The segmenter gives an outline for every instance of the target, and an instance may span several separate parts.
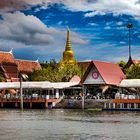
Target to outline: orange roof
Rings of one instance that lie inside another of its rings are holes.
[[[128,68],[132,65],[140,64],[140,60],[134,60],[130,57],[132,56],[130,56],[126,65],[125,68]]]
[[[21,60],[16,59],[16,63],[18,66],[18,70],[23,73],[29,73],[34,71],[32,70],[37,70],[41,69],[40,63],[35,61]]]
[[[95,66],[97,69],[99,73],[105,82],[106,84],[113,85],[119,85],[123,78],[124,80],[125,76],[118,64],[111,63],[107,62],[97,61],[91,61],[91,62],[85,74],[82,79],[82,83],[84,82],[90,71],[93,66]]]
[[[140,63],[140,60],[132,60],[134,64],[136,64]]]
[[[3,64],[16,64],[15,61],[14,57],[13,57],[12,53],[8,52],[4,52],[0,51],[0,63]]]
[[[74,75],[70,80],[70,82],[80,82],[81,80],[81,79],[78,75]]]

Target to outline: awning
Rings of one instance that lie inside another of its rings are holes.
[[[122,87],[135,88],[140,88],[140,79],[124,79],[126,80],[122,80],[119,86]]]
[[[53,89],[51,88],[58,89],[62,89],[67,88],[73,86],[75,86],[79,84],[79,82],[55,82],[44,81],[40,82],[22,82],[22,88],[27,89]],[[20,82],[0,82],[0,89],[19,89],[20,87]]]

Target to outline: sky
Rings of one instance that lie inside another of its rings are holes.
[[[78,61],[99,60],[103,61],[116,62],[123,60],[124,61],[128,61],[128,31],[127,24],[132,22],[133,26],[131,30],[131,41],[132,59],[140,59],[140,0],[0,0],[0,51],[10,51],[12,48],[15,58],[32,60],[47,61],[54,59],[59,62],[62,57],[62,54],[65,48],[66,38],[66,32],[68,27],[70,31],[71,46],[74,52],[75,59]]]

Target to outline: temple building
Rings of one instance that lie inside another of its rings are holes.
[[[66,42],[65,51],[63,52],[63,56],[60,62],[60,66],[61,64],[62,66],[66,64],[70,64],[71,65],[76,64],[76,61],[74,57],[74,53],[71,47],[70,38],[70,31],[71,30],[67,29],[67,38]]]
[[[13,57],[12,51],[8,52],[4,52],[0,51],[0,71],[3,76],[6,80],[7,81],[18,81],[18,67],[14,58],[14,55]]]
[[[34,71],[32,70],[37,70],[41,69],[40,63],[36,61],[23,60],[15,59],[12,52],[13,51],[7,52],[0,51],[0,72],[1,76],[3,76],[5,80],[3,81],[12,82],[19,81],[19,74],[22,74],[23,78],[26,77],[24,80],[27,80],[27,74],[31,73],[32,72]]]
[[[140,64],[140,60],[135,60],[131,58],[133,57],[130,56],[126,65],[125,68],[128,68],[132,65]]]
[[[122,80],[125,79],[125,75],[121,69],[118,64],[113,63],[109,62],[106,62],[94,60],[90,62],[90,64],[87,69],[84,75],[81,80],[81,84],[83,85],[85,90],[85,95],[86,93],[90,94],[89,93],[94,96],[97,96],[98,94],[103,97],[104,96],[105,98],[105,100],[107,96],[111,96],[109,97],[114,98],[114,95],[113,90],[119,90],[119,86]]]
[[[39,62],[38,63],[38,59],[37,61],[25,60],[19,59],[17,59],[15,60],[18,67],[18,71],[23,75],[21,76],[25,79],[23,80],[27,80],[28,78],[28,74],[34,71],[35,70],[40,70],[41,68],[41,66]]]

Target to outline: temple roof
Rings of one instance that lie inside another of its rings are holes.
[[[111,85],[119,85],[120,83],[125,77],[124,73],[123,73],[118,64],[111,63],[107,62],[97,61],[91,61],[91,62],[86,72],[83,77],[81,82],[83,83],[88,75],[90,71],[93,68],[91,67],[96,67],[96,68],[103,79],[104,80],[106,84]]]
[[[12,53],[8,52],[4,52],[0,51],[0,64],[16,64],[15,61],[14,57],[13,57]]]
[[[140,60],[132,60],[134,64],[136,64],[140,63]]]
[[[128,68],[132,65],[140,64],[140,60],[135,60],[131,58],[133,57],[130,56],[126,65],[125,64],[125,68]]]
[[[23,73],[29,73],[34,71],[32,70],[37,70],[41,69],[41,67],[40,63],[36,61],[32,61],[24,60],[16,59],[16,63],[18,66],[18,70]]]

